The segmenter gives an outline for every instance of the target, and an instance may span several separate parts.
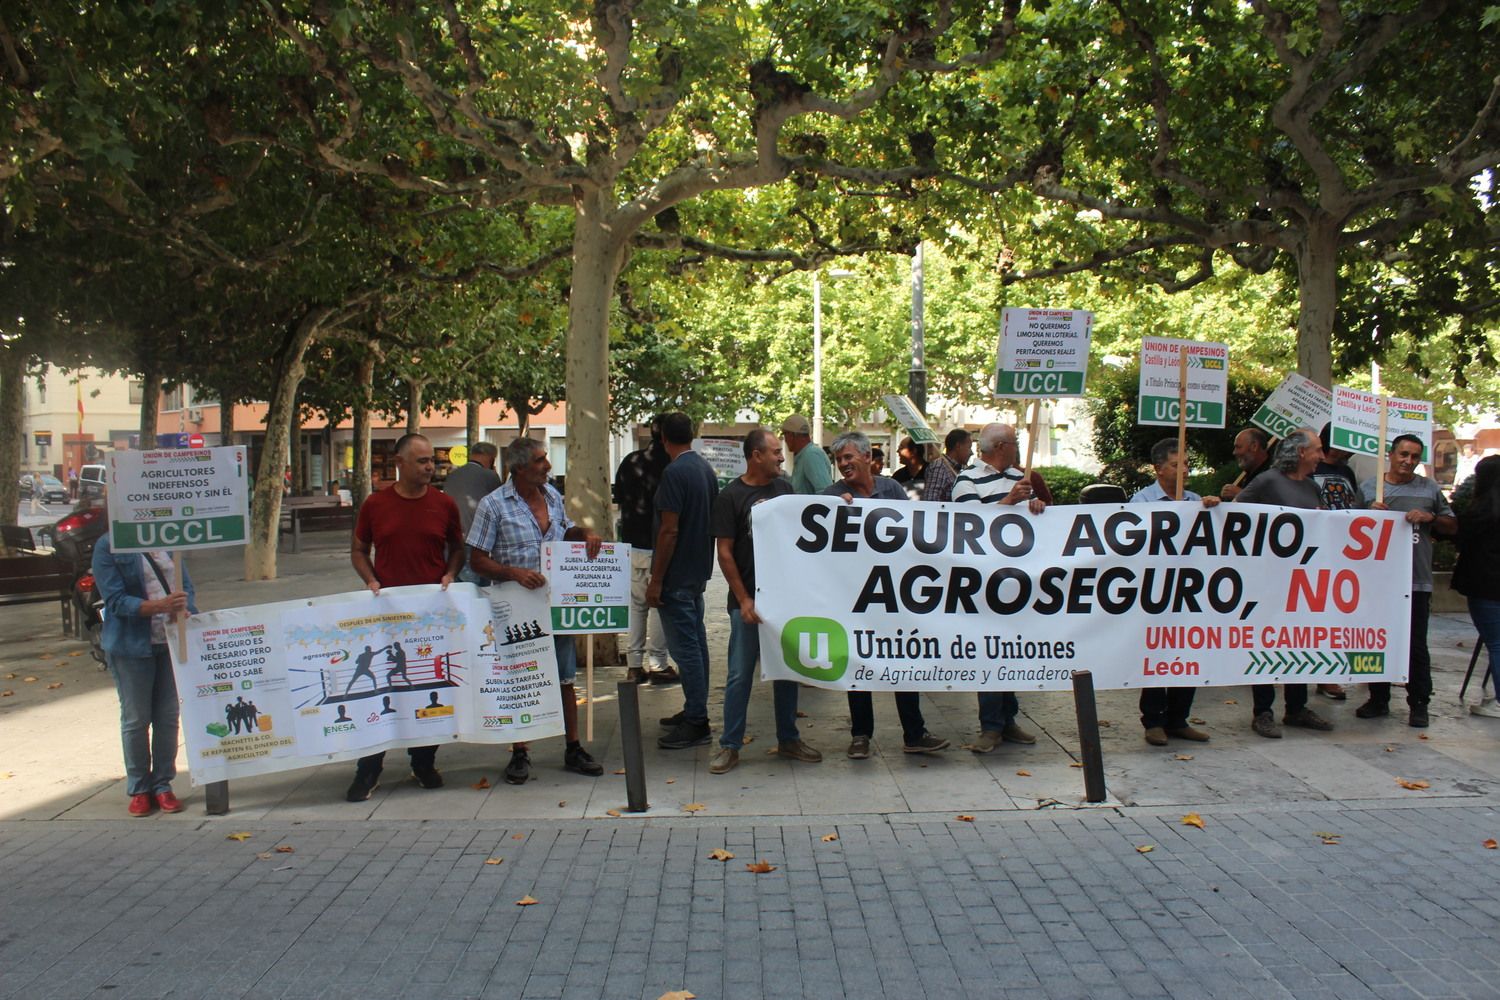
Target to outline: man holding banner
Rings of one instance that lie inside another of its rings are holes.
[[[561,494],[548,481],[551,468],[544,443],[522,436],[513,440],[504,453],[509,479],[480,502],[468,539],[470,564],[476,573],[492,580],[517,582],[531,591],[548,586],[547,578],[540,572],[542,545],[548,541],[585,541],[590,560],[598,556],[602,542],[599,536],[568,520]],[[566,740],[564,768],[590,777],[601,776],[603,769],[578,740],[577,701],[574,684],[577,668],[575,639],[567,635],[554,635],[554,639]],[[508,784],[525,784],[530,778],[529,748],[526,743],[515,743],[504,776]],[[499,600],[495,588],[491,588],[491,601]]]
[[[436,471],[433,449],[428,439],[419,434],[406,434],[395,443],[398,482],[369,496],[360,507],[351,545],[352,567],[376,596],[385,587],[440,584],[445,588],[456,578],[465,561],[459,508],[452,498],[429,486]],[[345,796],[349,802],[367,801],[378,785],[385,755],[382,751],[359,759],[356,774]],[[435,766],[437,746],[408,748],[413,774],[421,787],[428,789],[442,788],[443,781]]]
[[[1321,508],[1321,494],[1311,476],[1324,454],[1318,435],[1308,427],[1289,434],[1278,446],[1271,466],[1236,494],[1236,502],[1268,504],[1312,510]],[[1284,689],[1285,708],[1283,724],[1320,731],[1332,731],[1333,724],[1307,707],[1308,689],[1306,684],[1285,684]],[[1258,684],[1252,686],[1253,706],[1253,730],[1264,738],[1282,739],[1282,727],[1276,723],[1273,711],[1276,685]],[[1239,447],[1237,437],[1236,453],[1238,459]]]
[[[1372,509],[1402,511],[1412,530],[1413,551],[1409,665],[1407,696],[1410,727],[1425,728],[1429,725],[1428,705],[1432,691],[1431,663],[1427,642],[1428,626],[1433,585],[1432,566],[1432,536],[1456,534],[1457,521],[1447,500],[1435,482],[1414,472],[1423,457],[1424,444],[1416,435],[1401,434],[1392,441],[1380,499],[1374,477],[1361,484],[1361,494]],[[1368,700],[1355,711],[1359,718],[1374,718],[1389,715],[1390,683],[1370,683]]]
[[[1268,451],[1271,439],[1267,432],[1257,427],[1246,427],[1236,435],[1233,445],[1233,456],[1242,473],[1236,482],[1227,484],[1221,489],[1220,498],[1227,502],[1236,500],[1240,492],[1270,467],[1271,457]]]
[[[729,589],[728,608],[730,631],[724,710],[724,725],[719,748],[710,763],[710,773],[723,774],[736,767],[743,742],[747,711],[757,663],[760,657],[759,616],[755,610],[754,553],[750,510],[763,501],[793,493],[790,483],[782,476],[783,452],[775,435],[762,427],[749,431],[743,443],[747,471],[720,491],[714,502],[711,528],[717,542],[718,562]],[[779,758],[814,763],[822,760],[821,753],[801,741],[797,726],[798,683],[784,679],[772,682]]]
[[[1052,497],[1040,475],[1032,471],[1029,478],[1014,463],[1020,457],[1015,426],[992,422],[981,430],[979,438],[980,463],[959,475],[953,490],[953,501],[1012,506],[1024,503],[1031,514],[1041,514]],[[1030,746],[1036,742],[1036,736],[1018,725],[1015,720],[1019,712],[1018,699],[1012,691],[978,693],[980,733],[970,748],[974,753],[991,753],[1004,741]]]
[[[871,462],[871,445],[866,435],[857,431],[847,431],[837,437],[831,445],[842,479],[823,490],[824,495],[838,496],[851,504],[854,497],[905,502],[908,498],[904,489],[891,478],[874,475]],[[948,747],[949,741],[927,732],[920,706],[920,695],[913,691],[895,691],[894,696],[903,734],[903,751],[907,753],[936,753]],[[869,759],[874,731],[873,697],[869,691],[848,691],[847,697],[851,718],[851,742],[846,755],[851,759]]]

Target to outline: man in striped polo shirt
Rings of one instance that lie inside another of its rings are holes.
[[[1052,500],[1052,495],[1040,476],[1034,472],[1028,477],[1015,464],[1019,456],[1016,429],[1010,425],[991,422],[980,431],[978,442],[980,462],[959,474],[952,490],[952,501],[1012,506],[1024,504],[1032,514],[1040,514]],[[1000,692],[983,692],[978,695],[980,732],[970,749],[977,753],[991,753],[1002,741],[1031,745],[1037,738],[1014,722],[1020,708],[1014,692]]]

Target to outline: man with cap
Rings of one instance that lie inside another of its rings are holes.
[[[812,443],[811,426],[805,417],[795,414],[786,418],[781,425],[782,436],[794,459],[791,481],[793,489],[797,494],[818,494],[826,490],[833,482],[832,467],[829,459],[820,446]]]

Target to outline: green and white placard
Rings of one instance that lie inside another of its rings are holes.
[[[107,501],[112,549],[116,552],[194,549],[246,544],[250,487],[246,470],[246,449],[242,446],[225,447],[113,452],[111,456]]]
[[[623,543],[604,543],[596,559],[588,559],[585,542],[544,542],[542,549],[542,573],[548,578],[552,631],[557,634],[596,634],[628,631],[630,623],[631,546]]]
[[[1184,410],[1186,427],[1224,428],[1226,419],[1228,358],[1227,344],[1147,337],[1142,340],[1137,424],[1148,426],[1178,426],[1179,418],[1181,356],[1185,349],[1187,356],[1187,390]]]
[[[1251,423],[1280,440],[1301,427],[1310,427],[1319,431],[1330,419],[1333,395],[1329,389],[1296,373],[1290,373],[1250,419]]]
[[[891,394],[882,397],[885,404],[891,415],[903,428],[915,444],[935,444],[939,440],[910,398],[904,395]]]
[[[1380,457],[1385,455],[1392,440],[1399,435],[1408,434],[1418,437],[1423,443],[1422,461],[1431,461],[1433,434],[1433,408],[1430,402],[1384,396],[1386,406],[1384,442],[1380,439],[1381,395],[1344,386],[1333,386],[1330,446],[1357,454]]]
[[[1094,313],[1082,310],[1003,308],[994,382],[994,394],[998,397],[1023,398],[1052,398],[1084,395]]]

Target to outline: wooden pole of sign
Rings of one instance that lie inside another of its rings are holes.
[[[1023,481],[1029,483],[1035,454],[1041,398],[1033,400],[1031,416],[1028,426],[1028,442]]]
[[[1379,413],[1378,448],[1385,448],[1388,428],[1388,398],[1381,396],[1379,404]],[[1379,468],[1376,478],[1376,503],[1384,504],[1384,489],[1386,474],[1388,470],[1388,460],[1385,452],[1379,452],[1376,459],[1383,467]]]
[[[586,649],[586,739],[590,744],[594,741],[594,635],[587,636]]]
[[[1176,483],[1173,500],[1182,500],[1185,486],[1186,456],[1186,406],[1188,391],[1188,348],[1185,344],[1180,347],[1179,360],[1179,411],[1177,453],[1178,459]]]

